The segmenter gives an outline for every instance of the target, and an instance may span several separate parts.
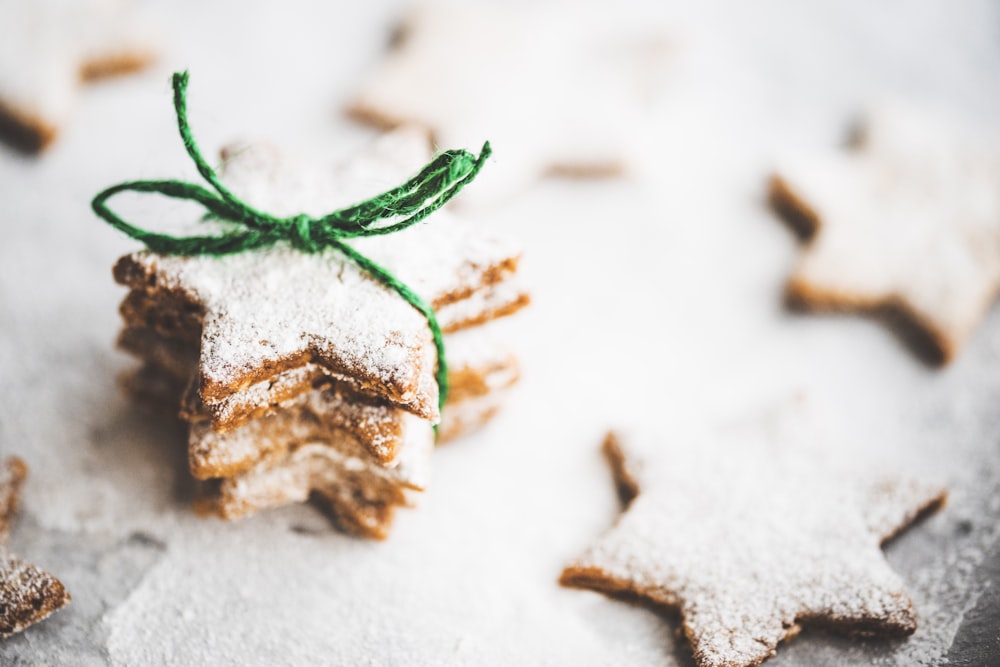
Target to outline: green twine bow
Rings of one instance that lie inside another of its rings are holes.
[[[443,407],[448,394],[447,367],[442,331],[430,305],[386,270],[345,243],[346,239],[395,233],[416,224],[444,205],[478,174],[492,152],[488,141],[484,144],[478,157],[464,150],[449,150],[440,154],[404,184],[364,201],[317,218],[304,214],[281,218],[257,210],[235,197],[222,183],[200,153],[187,122],[186,92],[189,76],[186,71],[173,74],[174,104],[180,136],[199,173],[213,190],[197,184],[173,180],[149,180],[125,182],[103,190],[91,201],[94,212],[111,225],[143,243],[154,252],[170,255],[223,255],[266,247],[282,241],[303,252],[312,253],[333,247],[385,285],[398,293],[427,319],[437,351],[436,379],[439,386],[439,407]],[[195,201],[208,210],[208,218],[234,223],[235,227],[217,236],[178,237],[144,230],[125,221],[107,207],[107,200],[125,191],[154,193],[173,198]]]

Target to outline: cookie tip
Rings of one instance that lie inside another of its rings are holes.
[[[818,213],[805,202],[802,198],[798,196],[788,182],[778,173],[774,173],[769,177],[767,189],[767,202],[772,209],[801,241],[805,242],[813,238],[820,227],[820,219]]]

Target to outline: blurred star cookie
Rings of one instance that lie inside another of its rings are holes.
[[[488,138],[497,148],[490,177],[461,201],[495,199],[550,172],[581,176],[612,176],[626,169],[640,115],[645,71],[662,59],[665,39],[646,25],[640,29],[587,5],[552,3],[464,3],[433,1],[420,3],[411,9],[383,63],[365,80],[348,108],[353,116],[381,127],[392,127],[404,122],[416,123],[430,130],[438,145],[476,145]]]
[[[677,607],[699,667],[741,667],[758,664],[774,654],[777,643],[798,633],[800,623],[814,622],[860,634],[893,635],[913,633],[917,623],[903,580],[890,569],[879,547],[922,513],[943,503],[945,492],[939,487],[860,468],[843,469],[817,457],[814,450],[770,446],[750,440],[725,449],[710,442],[671,447],[655,440],[623,439],[608,435],[604,448],[626,508],[612,529],[562,572],[561,584],[613,594],[631,594],[657,605]]]
[[[790,301],[816,309],[858,309],[893,316],[907,325],[902,331],[920,354],[937,363],[948,363],[974,331],[1000,289],[1000,147],[986,137],[967,136],[942,120],[899,105],[882,108],[868,117],[847,149],[784,161],[770,178],[770,202],[804,239],[803,254],[787,285]]]
[[[70,596],[60,581],[50,574],[19,558],[6,549],[3,544],[6,540],[12,520],[17,508],[20,489],[27,475],[27,466],[20,458],[12,457],[5,460],[0,468],[0,640],[20,631],[44,619],[70,602]]]
[[[142,69],[154,59],[155,50],[148,35],[125,0],[0,0],[0,138],[15,147],[28,152],[39,152],[52,142],[71,114],[80,83]]]

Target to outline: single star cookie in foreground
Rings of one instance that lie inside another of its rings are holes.
[[[642,114],[643,74],[663,60],[665,38],[646,24],[638,36],[636,28],[613,20],[618,16],[598,13],[593,7],[555,3],[524,4],[439,2],[421,2],[411,9],[386,60],[364,81],[348,109],[353,116],[383,128],[413,122],[431,131],[438,146],[473,145],[487,135],[498,149],[490,177],[462,200],[494,200],[546,174],[557,173],[573,176],[609,176],[625,171]]]
[[[917,621],[902,579],[889,568],[879,546],[923,513],[942,504],[946,492],[936,486],[867,471],[843,469],[805,449],[780,448],[751,440],[727,448],[709,443],[672,446],[659,441],[620,440],[609,433],[604,448],[627,508],[613,528],[562,573],[561,584],[613,594],[631,594],[655,604],[678,608],[699,667],[739,667],[755,665],[774,655],[777,643],[798,633],[800,623],[816,623],[866,635],[899,635],[913,633]]]
[[[0,0],[0,139],[26,152],[39,152],[52,142],[70,115],[80,83],[143,69],[155,58],[155,47],[126,1],[119,0]]]
[[[44,619],[67,604],[71,599],[60,581],[50,574],[16,557],[3,546],[18,503],[19,491],[27,475],[27,467],[20,458],[12,457],[4,461],[0,471],[0,639],[6,638]]]
[[[966,136],[943,120],[898,105],[886,107],[868,117],[848,149],[789,160],[780,165],[770,179],[770,202],[805,240],[803,254],[787,285],[790,302],[821,310],[857,309],[887,316],[903,324],[900,332],[919,354],[935,364],[951,361],[978,325],[1000,289],[1000,144],[987,137]]]

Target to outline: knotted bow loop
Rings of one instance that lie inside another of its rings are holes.
[[[485,142],[478,157],[464,150],[443,151],[404,184],[357,204],[334,211],[318,218],[303,214],[287,217],[277,217],[256,209],[236,197],[221,181],[215,171],[202,156],[188,125],[186,96],[189,74],[185,71],[173,74],[173,99],[179,132],[186,151],[210,189],[198,184],[172,180],[151,180],[126,182],[104,189],[92,200],[92,208],[99,217],[157,253],[169,255],[223,255],[262,248],[283,241],[302,252],[315,253],[329,248],[337,250],[378,280],[398,293],[426,317],[439,355],[436,376],[439,387],[439,407],[444,405],[448,390],[443,335],[430,305],[387,271],[345,243],[345,239],[392,234],[418,223],[446,204],[477,176],[492,152],[489,142]],[[218,235],[176,236],[145,230],[128,222],[109,208],[108,201],[121,192],[152,193],[198,203],[206,209],[205,219],[226,223],[227,228]]]

